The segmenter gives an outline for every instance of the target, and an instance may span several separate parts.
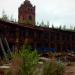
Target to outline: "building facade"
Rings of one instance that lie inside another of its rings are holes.
[[[18,22],[24,24],[25,25],[34,26],[35,24],[35,6],[34,6],[29,2],[31,1],[25,0],[23,4],[19,7],[18,12]]]

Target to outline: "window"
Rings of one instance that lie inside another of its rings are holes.
[[[30,14],[29,19],[30,20],[32,20],[32,16]]]

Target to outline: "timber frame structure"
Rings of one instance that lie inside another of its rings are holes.
[[[7,53],[7,48],[9,51],[11,50],[12,51],[17,49],[18,51],[24,44],[28,44],[32,46],[31,47],[34,49],[37,49],[39,53],[40,51],[41,53],[45,52],[54,51],[58,52],[65,51],[73,51],[71,50],[75,51],[75,31],[64,30],[51,28],[45,27],[36,26],[35,23],[35,6],[32,5],[29,0],[25,0],[23,4],[20,6],[19,10],[18,14],[19,12],[18,19],[18,23],[12,22],[1,20],[0,21],[0,41],[1,39],[0,44],[0,55],[1,53],[1,49],[3,50],[5,50],[1,48],[3,48],[3,45]],[[5,44],[3,40],[5,40],[6,44],[5,46]],[[9,47],[8,45],[9,43]],[[10,48],[10,50],[8,49]]]
[[[24,44],[25,43],[27,43],[32,46],[32,48],[40,50],[44,49],[48,50],[48,48],[50,49],[54,48],[57,50],[55,51],[70,50],[75,50],[75,31],[62,30],[60,29],[49,28],[34,26],[36,27],[31,26],[33,27],[29,27],[29,26],[16,23],[3,21],[4,20],[0,20],[0,37],[3,37],[1,38],[5,37],[7,40],[11,49],[12,50],[17,48],[17,49],[21,48]]]

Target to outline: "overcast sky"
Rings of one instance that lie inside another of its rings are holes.
[[[49,24],[54,24],[56,26],[61,25],[65,25],[66,23],[67,27],[70,27],[70,25],[75,26],[75,0],[30,0],[32,4],[36,6],[36,21],[41,22],[42,20],[46,23],[48,21],[51,23]],[[11,15],[16,19],[17,19],[18,13],[18,7],[22,4],[24,0],[0,0],[0,18],[2,14],[3,9],[4,11],[5,9],[5,13],[10,17]]]

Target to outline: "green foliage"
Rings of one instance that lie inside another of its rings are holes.
[[[48,63],[46,63],[44,64],[44,68],[43,75],[63,75],[64,71],[64,65],[60,63],[52,62]]]
[[[2,18],[1,19],[5,21],[9,21],[7,14],[6,14],[4,10],[2,13]]]
[[[63,75],[64,71],[64,65],[62,63],[58,63],[54,61],[55,62],[43,62],[43,64],[38,64],[39,58],[38,54],[37,54],[36,50],[32,51],[31,52],[31,47],[29,46],[24,46],[19,52],[15,52],[13,55],[13,62],[17,64],[14,64],[12,65],[14,69],[14,72],[12,68],[11,70],[10,73],[9,71],[7,75],[11,75],[9,74],[14,75],[35,75],[36,72],[37,74],[37,75],[41,74],[42,75]],[[39,69],[39,65],[41,69],[40,70],[36,70]],[[11,74],[11,72],[12,70],[13,74]]]
[[[15,59],[16,58],[20,58],[22,60],[22,64],[20,64],[20,68],[18,72],[19,72],[20,75],[32,75],[32,74],[35,69],[38,62],[38,55],[36,51],[37,50],[32,51],[28,48],[23,47],[18,53],[16,52],[13,57]]]
[[[61,63],[60,62],[57,66],[57,71],[56,69],[57,75],[63,75],[64,71],[64,65]]]

